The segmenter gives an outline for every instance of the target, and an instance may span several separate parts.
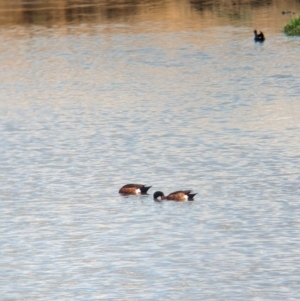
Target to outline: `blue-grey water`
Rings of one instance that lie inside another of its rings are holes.
[[[272,300],[300,300],[300,205],[299,200],[300,178],[300,66],[299,55],[300,39],[285,36],[280,26],[271,22],[273,15],[261,13],[267,40],[262,44],[253,43],[253,21],[231,19],[224,25],[217,25],[224,16],[204,17],[192,11],[186,20],[152,20],[116,21],[44,26],[37,24],[8,24],[0,26],[0,234],[0,301],[25,300]],[[168,193],[179,189],[193,189],[197,194],[194,202],[154,202],[151,195],[158,190]],[[148,196],[119,196],[118,189],[123,185],[131,182],[152,185]]]

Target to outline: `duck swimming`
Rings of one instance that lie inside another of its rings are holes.
[[[254,41],[257,42],[263,42],[265,39],[264,34],[260,31],[259,35],[257,32],[257,30],[254,30],[254,36],[255,34]]]
[[[191,194],[191,190],[183,190],[181,191],[177,191],[173,192],[166,196],[165,196],[163,192],[159,191],[156,191],[153,196],[154,200],[157,201],[165,200],[180,201],[193,201],[194,199],[193,200],[194,196],[198,193]]]
[[[146,186],[142,184],[127,184],[125,185],[119,189],[119,193],[125,195],[146,194],[147,194],[147,191],[152,187],[150,186]]]

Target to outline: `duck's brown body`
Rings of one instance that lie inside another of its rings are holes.
[[[148,186],[148,187],[142,184],[127,184],[125,185],[119,189],[119,193],[121,194],[128,195],[145,194],[147,194],[147,192],[151,187],[152,186]]]

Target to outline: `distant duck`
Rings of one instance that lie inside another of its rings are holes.
[[[128,195],[143,194],[147,194],[147,191],[152,187],[150,186],[146,186],[142,184],[127,184],[125,185],[119,189],[119,193],[121,194]]]
[[[265,38],[263,33],[260,31],[260,32],[258,35],[257,30],[254,30],[254,36],[255,34],[254,41],[257,42],[264,42]]]
[[[166,196],[165,196],[163,192],[159,191],[156,191],[153,196],[154,200],[157,201],[165,200],[180,201],[193,201],[194,199],[193,200],[194,196],[198,193],[193,194],[192,195],[191,190],[185,190],[181,191],[176,191]]]

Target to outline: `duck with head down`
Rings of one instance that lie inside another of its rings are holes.
[[[194,196],[198,193],[191,193],[191,190],[182,190],[180,191],[176,191],[166,196],[165,196],[163,192],[159,191],[156,191],[153,196],[154,200],[157,201],[165,200],[178,201],[193,201],[194,199],[193,200]]]
[[[125,195],[147,194],[147,191],[152,187],[150,186],[146,186],[142,184],[127,184],[125,185],[119,189],[119,193]]]

